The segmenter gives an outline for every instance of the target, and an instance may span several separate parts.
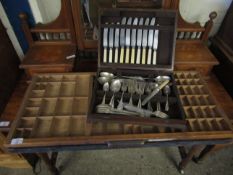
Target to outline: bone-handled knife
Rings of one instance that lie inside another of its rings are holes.
[[[148,42],[147,44],[148,38],[148,29],[143,29],[143,33],[142,44],[143,49],[142,52],[142,63],[140,64],[145,64],[146,62],[146,49]],[[148,26],[149,24],[149,18],[146,18],[145,24],[143,25]]]
[[[142,29],[138,29],[137,34],[137,53],[136,64],[140,64],[141,52],[142,38]],[[142,26],[143,24],[143,18],[140,18],[139,22],[139,26]]]
[[[129,55],[130,41],[130,30],[132,30],[128,28],[127,30],[126,28],[126,35],[125,39],[126,51],[125,63],[129,63]],[[132,20],[131,16],[129,19],[128,17],[127,25],[131,25],[132,21]]]
[[[152,60],[151,55],[152,57],[151,51],[152,53],[153,40],[154,30],[152,29],[149,30],[148,41],[148,47],[149,47],[147,60],[147,64],[151,64],[151,58]],[[154,26],[155,24],[155,18],[152,18],[151,23],[150,21],[150,26]]]
[[[129,63],[134,64],[135,62],[135,53],[136,39],[136,29],[132,29],[131,40],[131,48],[132,46],[131,55],[131,62]],[[138,18],[135,18],[133,22],[133,26],[136,26],[138,23]]]
[[[116,28],[115,31],[114,45],[115,49],[114,56],[115,56],[114,61],[116,63],[118,63],[118,55],[119,41],[119,31],[120,33],[119,28]],[[116,23],[119,24],[121,23]]]
[[[121,48],[120,59],[120,63],[123,63],[124,61],[124,53],[125,39],[125,28],[122,28],[120,31],[120,44]],[[126,23],[126,17],[123,17],[121,23],[121,25],[125,25]]]
[[[112,54],[113,55],[112,53],[113,45],[114,40],[113,42],[114,36],[114,29],[112,28],[110,28],[109,35],[109,63],[112,63],[113,58]]]
[[[107,54],[108,40],[108,28],[104,28],[103,35],[103,45],[104,49],[103,62],[106,63],[107,61]]]
[[[153,53],[152,64],[155,65],[157,64],[157,53],[158,43],[158,39],[159,31],[157,30],[155,30],[154,34],[153,49]]]
[[[160,92],[169,82],[169,80],[165,80],[165,81],[151,92],[152,93],[148,95],[142,102],[143,107],[147,102],[149,102],[158,92],[159,94],[159,90]]]

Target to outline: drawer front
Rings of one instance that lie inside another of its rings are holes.
[[[42,67],[38,68],[31,68],[25,69],[26,72],[29,77],[31,77],[36,74],[43,73],[60,73],[71,72],[72,70],[72,68],[68,67],[63,67],[59,66],[61,67],[47,67],[49,68],[45,67],[47,68]]]

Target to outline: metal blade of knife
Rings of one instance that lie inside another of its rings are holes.
[[[147,64],[151,64],[151,56],[152,54],[151,53],[153,44],[153,40],[154,30],[152,29],[149,30],[148,41],[148,47],[149,47],[148,51]],[[155,24],[155,18],[152,18],[151,23],[150,21],[150,26],[152,26],[152,28]]]
[[[136,29],[132,29],[131,40],[131,46],[134,47],[136,46]],[[138,18],[135,18],[133,22],[133,26],[136,26],[138,23]]]
[[[141,52],[142,38],[142,29],[138,29],[137,34],[137,51],[136,64],[140,64],[141,56]],[[144,21],[143,18],[140,18],[139,22],[139,26],[142,26]]]
[[[113,42],[114,36],[114,29],[112,28],[110,28],[109,35],[109,47],[112,48],[113,48],[113,44],[114,40]]]
[[[114,28],[110,28],[109,35],[109,62],[112,63],[112,51],[114,40],[113,42],[114,36]]]
[[[107,61],[107,54],[108,40],[108,28],[106,28],[108,27],[104,28],[103,35],[103,45],[104,49],[103,58],[103,62],[106,63]]]
[[[155,65],[157,64],[157,54],[158,44],[158,40],[159,30],[155,30],[154,32],[153,45],[153,51],[152,64]]]
[[[158,46],[158,37],[159,31],[157,30],[155,30],[154,34],[154,38],[153,41],[154,39],[153,44],[153,49],[157,50]]]
[[[115,63],[118,63],[118,55],[119,41],[119,37],[120,29],[118,28],[115,29],[114,45],[115,49],[114,56],[115,57],[114,60]],[[117,25],[121,24],[119,22],[118,21]]]
[[[128,29],[130,28],[126,29],[126,35],[125,40],[125,44],[128,48],[130,45],[130,29]],[[132,21],[132,20],[131,16],[129,19],[128,17],[127,25],[131,25]]]
[[[103,37],[103,47],[108,47],[108,28],[104,28]]]
[[[147,45],[147,40],[148,42],[147,38],[148,34],[148,29],[144,29],[143,32],[142,45],[144,47],[148,46]],[[143,25],[148,26],[149,24],[149,18],[146,18],[145,24]]]
[[[148,41],[148,47],[152,47],[153,43],[153,40],[154,30],[152,29],[149,30]],[[152,18],[151,23],[150,21],[150,26],[154,26],[155,24],[155,18]]]
[[[120,63],[123,63],[124,61],[124,54],[125,56],[124,52],[125,40],[125,29],[126,28],[121,28],[120,33],[120,44],[121,48],[120,59]],[[126,17],[123,17],[121,23],[122,26],[124,27],[124,26],[126,23]]]
[[[129,54],[130,40],[130,33],[131,29],[129,28],[127,28],[126,31],[125,44],[127,48],[126,49],[125,63],[129,63]],[[132,17],[130,17],[129,19],[128,17],[127,25],[131,25],[132,21]]]
[[[136,29],[132,29],[131,38],[131,48],[132,46],[131,53],[131,59],[130,63],[133,64],[135,63],[135,53],[136,39]],[[138,23],[138,18],[134,18],[133,25],[134,26],[136,26]]]
[[[125,28],[122,28],[120,31],[120,46],[124,46],[125,44]],[[121,25],[125,25],[126,23],[126,17],[123,17],[121,23]]]
[[[138,29],[137,36],[137,46],[140,47],[141,47],[142,41],[142,29]],[[139,25],[140,26],[144,25],[143,24],[143,18],[140,18]]]
[[[116,28],[115,31],[114,46],[114,47],[118,48],[119,46],[119,28]],[[119,23],[118,23],[116,24],[121,24]]]

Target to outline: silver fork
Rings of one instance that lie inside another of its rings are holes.
[[[149,94],[152,92],[153,88],[153,83],[152,82],[148,82],[146,85],[145,91],[148,95]],[[151,102],[150,100],[147,104],[147,109],[151,111],[153,111],[152,104],[151,106]]]
[[[128,92],[131,94],[130,99],[128,104],[131,105],[133,105],[132,97],[134,92],[135,94],[135,87],[136,83],[135,82],[137,81],[130,79],[127,81],[128,87]]]
[[[141,101],[141,97],[144,93],[145,87],[145,83],[143,82],[137,82],[136,87],[136,91],[138,95],[139,93],[139,99],[137,107],[140,109],[142,108]]]
[[[125,79],[123,79],[121,83],[122,83],[121,89],[122,93],[121,98],[117,107],[118,110],[122,110],[123,108],[123,98],[124,94],[127,90],[127,83]]]
[[[157,111],[161,111],[161,105],[159,101],[161,96],[161,91],[159,91],[157,95],[158,99],[156,105],[156,109]],[[156,88],[159,86],[156,82],[155,87]]]

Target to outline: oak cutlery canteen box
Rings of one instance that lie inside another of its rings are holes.
[[[111,9],[101,9],[99,13],[99,29],[98,68],[97,75],[94,77],[93,86],[88,113],[88,121],[95,122],[95,121],[116,122],[133,124],[162,126],[174,128],[180,128],[185,129],[186,125],[184,113],[179,99],[173,75],[176,27],[177,25],[177,16],[176,11],[170,10],[127,9],[123,9],[115,8]]]

